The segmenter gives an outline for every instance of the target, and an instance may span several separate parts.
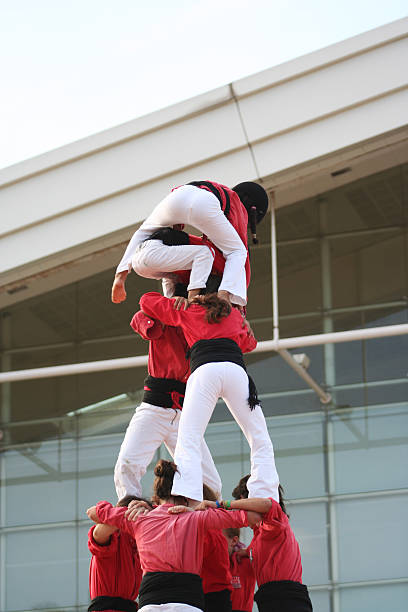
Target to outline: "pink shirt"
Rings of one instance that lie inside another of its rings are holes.
[[[125,514],[127,508],[115,508],[109,503],[104,501],[97,504],[97,514],[100,522],[115,526],[132,535],[136,540],[139,555],[143,574],[150,572],[180,572],[200,574],[202,566],[204,542],[206,531],[213,529],[248,526],[247,513],[243,511],[228,511],[221,509],[207,509],[206,511],[188,512],[180,514],[169,514],[168,510],[173,504],[163,504],[147,514],[139,516],[136,522],[126,520]]]
[[[288,518],[276,501],[271,498],[272,506],[268,513],[264,514],[260,527],[254,530],[254,536],[249,547],[252,554],[254,570],[258,586],[270,581],[288,580],[302,582],[302,570],[300,550],[289,522]]]
[[[174,300],[162,296],[155,292],[147,292],[140,298],[140,306],[143,312],[161,321],[167,325],[180,326],[183,331],[187,342],[190,347],[196,342],[203,339],[228,338],[234,340],[238,345],[243,353],[249,352],[255,349],[257,342],[254,336],[246,327],[242,327],[243,319],[238,309],[234,308],[228,316],[223,318],[217,323],[208,323],[205,317],[206,309],[198,304],[191,304],[187,310],[174,310]]]

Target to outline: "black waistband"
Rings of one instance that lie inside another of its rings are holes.
[[[229,589],[225,589],[220,591],[206,593],[204,594],[205,606],[205,612],[232,612],[231,596]]]
[[[99,596],[92,599],[90,604],[88,608],[88,612],[97,611],[111,610],[115,610],[123,612],[135,612],[138,610],[138,606],[136,602],[132,600],[119,597]]]
[[[259,612],[312,612],[312,606],[307,587],[301,583],[294,581],[284,580],[282,581],[270,581],[260,586],[254,598],[258,606]]]
[[[200,576],[190,573],[166,572],[148,572],[143,577],[140,588],[139,595],[139,607],[141,608],[146,605],[151,604],[180,603],[190,605],[204,611],[204,597],[202,589],[202,582]]]
[[[215,338],[217,339],[201,340],[197,341],[189,350],[190,364],[191,373],[193,373],[197,368],[206,363],[228,361],[237,364],[246,370],[242,352],[238,345],[234,340],[227,338]]]
[[[152,233],[144,242],[148,240],[161,240],[166,246],[171,246],[190,245],[189,236],[186,232],[180,230],[176,230],[170,227],[164,227]]]
[[[186,384],[174,379],[169,379],[153,377],[149,375],[144,381],[145,388],[143,397],[143,401],[152,405],[168,408],[177,407],[182,407],[185,393]],[[175,392],[177,394],[177,398],[171,395]]]
[[[189,350],[188,355],[190,358],[190,369],[192,374],[198,367],[207,363],[222,362],[228,361],[237,364],[247,372],[242,352],[238,345],[234,340],[227,338],[216,338],[218,339],[201,340],[197,341]],[[256,387],[252,377],[248,374],[249,390],[248,403],[252,411],[260,403]]]
[[[155,377],[148,375],[144,381],[144,385],[148,387],[153,391],[166,392],[176,391],[183,395],[185,394],[186,384],[180,381],[175,379],[161,378]]]

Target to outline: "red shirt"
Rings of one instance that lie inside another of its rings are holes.
[[[169,514],[168,510],[173,504],[162,504],[147,514],[139,516],[136,522],[129,521],[124,517],[126,508],[114,508],[107,502],[103,501],[98,503],[96,507],[98,518],[101,522],[118,527],[136,539],[143,574],[150,572],[185,572],[200,575],[202,565],[205,533],[210,529],[222,529],[228,527],[240,527],[248,525],[246,512],[209,509],[205,511],[189,512],[178,514]]]
[[[276,501],[270,498],[272,503],[271,509],[263,517],[260,527],[254,530],[254,536],[249,547],[252,554],[254,570],[258,586],[270,581],[288,580],[302,582],[302,570],[300,550],[289,522],[288,518]]]
[[[204,545],[204,555],[201,575],[204,593],[216,592],[227,589],[232,590],[231,583],[231,575],[227,540],[221,531],[211,530],[206,535]]]
[[[100,596],[122,597],[126,599],[135,600],[138,594],[142,576],[142,572],[135,540],[126,533],[116,532],[112,534],[109,545],[98,545],[93,538],[94,525],[88,532],[88,547],[92,555],[89,574],[89,589],[91,599]]]
[[[232,592],[231,596],[232,604],[232,610],[239,610],[247,612],[252,612],[253,608],[254,593],[255,587],[255,575],[250,558],[241,556],[239,560],[235,552],[230,556],[230,569],[232,576]]]
[[[150,375],[159,378],[163,378],[174,379],[184,383],[187,381],[190,371],[189,362],[186,358],[186,352],[188,348],[184,335],[181,329],[174,327],[164,326],[159,322],[140,311],[133,316],[130,325],[133,330],[137,333],[144,339],[149,341],[148,371]]]
[[[173,299],[166,298],[155,292],[150,292],[143,295],[140,300],[140,307],[147,314],[158,319],[167,325],[180,326],[183,332],[187,342],[190,347],[196,342],[203,339],[225,338],[229,338],[235,341],[244,353],[254,350],[257,344],[255,337],[250,333],[246,327],[242,327],[243,319],[238,309],[232,308],[231,312],[228,316],[221,319],[219,323],[208,323],[205,317],[206,309],[202,306],[198,304],[191,304],[187,310],[176,310],[172,307],[174,303]]]

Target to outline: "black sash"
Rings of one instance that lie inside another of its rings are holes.
[[[93,598],[88,608],[88,612],[110,610],[114,610],[124,612],[135,612],[138,610],[138,606],[135,601],[119,597],[101,596]]]
[[[204,611],[204,595],[202,589],[202,582],[200,576],[190,573],[166,572],[148,572],[143,577],[140,588],[139,597],[139,607],[141,608],[146,605],[153,604],[177,603],[190,605]]]
[[[199,340],[189,349],[188,354],[190,358],[190,369],[192,374],[198,367],[207,363],[220,362],[226,361],[234,363],[242,367],[247,372],[243,356],[242,352],[236,342],[228,338],[216,338],[218,339]],[[249,384],[249,392],[248,403],[252,411],[260,403],[255,384],[251,376],[247,373]]]
[[[258,606],[259,612],[312,612],[313,609],[306,585],[294,581],[285,580],[281,581],[270,581],[260,586],[254,598]]]
[[[187,233],[183,231],[174,229],[170,227],[164,227],[152,233],[146,240],[161,240],[164,245],[171,246],[189,245],[190,243],[189,237]]]
[[[231,598],[229,589],[225,589],[220,591],[205,593],[204,595],[205,605],[204,612],[232,612]]]
[[[158,378],[149,375],[145,380],[144,383],[145,388],[143,398],[143,402],[153,405],[167,408],[171,408],[175,405],[179,404],[182,407],[184,399],[186,384],[174,379]]]

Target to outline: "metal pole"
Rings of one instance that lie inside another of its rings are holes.
[[[271,261],[272,283],[272,294],[273,316],[273,340],[278,343],[279,340],[279,315],[278,292],[278,280],[277,257],[276,223],[275,198],[274,192],[272,192],[270,196],[271,206]]]
[[[331,343],[347,342],[357,340],[366,340],[374,338],[395,336],[408,334],[408,324],[395,325],[343,332],[337,332],[281,339],[277,342],[273,340],[260,342],[253,353],[269,352],[308,346],[323,345]],[[147,365],[148,355],[89,362],[22,370],[11,371],[0,373],[0,383],[12,382],[14,381],[89,373],[94,372],[139,367]]]
[[[331,400],[331,395],[327,393],[323,390],[300,364],[296,362],[292,355],[286,350],[279,350],[278,353],[297,373],[316,393],[320,398],[321,402],[325,404],[329,403]]]
[[[331,595],[332,612],[338,612],[340,608],[339,592],[337,585],[339,578],[339,573],[337,531],[337,520],[336,505],[332,497],[335,493],[335,473],[334,436],[332,416],[326,409],[325,414],[325,422],[324,435],[326,450],[325,455],[326,478],[328,497],[328,503],[327,508],[329,529],[328,534],[328,549],[330,561],[329,565],[330,577],[333,587]],[[330,241],[328,237],[328,217],[327,202],[322,198],[318,203],[319,209],[320,231],[320,253],[323,317],[323,332],[329,334],[333,333],[333,318],[331,313],[332,305],[332,285]],[[333,343],[323,345],[324,359],[325,381],[327,386],[333,390],[336,381],[335,360],[335,347]]]

